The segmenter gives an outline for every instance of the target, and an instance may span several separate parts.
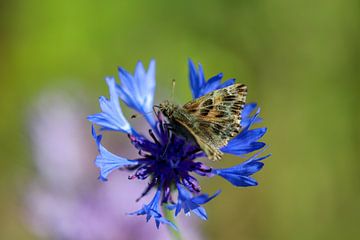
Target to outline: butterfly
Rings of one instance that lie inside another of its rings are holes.
[[[239,133],[241,129],[240,123],[241,119],[241,114],[245,104],[247,92],[247,87],[243,84],[237,83],[227,87],[213,91],[205,95],[187,103],[182,107],[166,100],[159,105],[159,110],[168,120],[175,133],[183,136],[187,139],[192,139],[205,153],[210,160],[220,160],[223,154],[219,148],[227,145],[228,141]]]

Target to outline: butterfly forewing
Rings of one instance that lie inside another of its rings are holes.
[[[225,88],[214,91],[207,94],[184,105],[183,110],[192,116],[192,121],[181,121],[181,119],[177,119],[177,121],[186,127],[195,138],[202,149],[203,149],[210,159],[220,159],[222,154],[219,148],[225,146],[229,140],[240,132],[241,113],[245,104],[247,91],[247,87],[242,84],[235,84]]]

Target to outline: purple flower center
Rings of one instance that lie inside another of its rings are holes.
[[[171,196],[171,188],[175,187],[175,185],[181,183],[190,191],[194,193],[199,193],[201,190],[198,180],[189,173],[193,172],[202,176],[211,175],[212,168],[209,167],[200,162],[195,162],[194,159],[202,155],[201,150],[197,145],[186,140],[181,136],[176,135],[168,126],[168,124],[162,120],[162,117],[158,115],[158,120],[157,129],[160,136],[156,137],[152,130],[149,130],[149,134],[153,141],[153,142],[142,136],[129,135],[129,138],[133,145],[139,150],[139,154],[142,158],[136,160],[140,163],[138,165],[129,167],[130,170],[136,170],[134,174],[128,177],[131,179],[138,179],[143,180],[149,177],[151,178],[148,186],[143,193],[140,198],[146,194],[151,188],[159,184],[162,184],[163,194],[162,202],[165,203],[169,202],[173,203]]]

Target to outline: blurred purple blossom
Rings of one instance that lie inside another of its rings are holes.
[[[142,182],[122,181],[129,174],[124,171],[113,176],[112,180],[104,184],[97,181],[97,174],[92,161],[88,161],[96,154],[91,140],[88,136],[88,126],[84,126],[83,121],[86,115],[83,111],[83,107],[74,100],[63,94],[47,94],[42,97],[32,110],[32,118],[30,122],[30,132],[37,175],[30,185],[26,195],[27,221],[36,234],[41,237],[47,239],[101,240],[142,239],[170,239],[170,234],[166,228],[158,230],[147,224],[143,224],[144,218],[128,218],[125,213],[132,209],[136,209],[139,205],[135,202],[139,192],[144,187]],[[178,224],[181,229],[184,239],[201,239],[198,229],[197,219],[183,221],[180,216]],[[112,147],[126,153],[128,141],[110,141],[108,143],[119,143]],[[142,201],[149,202],[149,198],[145,197]],[[128,151],[130,156],[132,151]]]

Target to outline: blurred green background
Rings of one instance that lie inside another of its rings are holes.
[[[360,234],[360,161],[359,100],[360,6],[358,0],[298,1],[275,0],[231,1],[122,1],[63,1],[2,1],[0,11],[1,15],[0,64],[1,73],[0,164],[0,239],[37,239],[26,226],[23,219],[21,198],[24,184],[34,173],[27,127],[28,107],[40,93],[50,88],[67,89],[74,87],[82,91],[75,93],[85,97],[90,114],[98,111],[97,96],[109,94],[103,77],[116,74],[116,67],[120,65],[132,71],[137,60],[141,60],[147,65],[151,57],[157,60],[157,102],[167,98],[171,88],[171,79],[177,79],[176,98],[180,104],[190,99],[187,77],[187,58],[202,63],[208,78],[222,71],[227,79],[233,77],[249,86],[249,101],[257,101],[261,107],[265,125],[268,129],[265,139],[273,156],[266,160],[266,167],[255,176],[261,184],[256,188],[236,189],[220,178],[203,181],[204,189],[210,192],[221,187],[223,194],[207,205],[209,220],[201,225],[207,239],[356,239]],[[232,164],[239,159],[231,159]]]

